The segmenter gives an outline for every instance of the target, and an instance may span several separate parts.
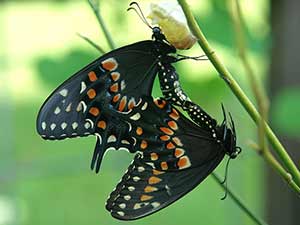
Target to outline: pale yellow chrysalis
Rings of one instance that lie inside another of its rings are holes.
[[[174,2],[160,2],[156,3],[150,3],[150,12],[147,17],[152,20],[151,21],[153,25],[158,25],[161,29],[169,42],[177,49],[189,49],[194,45],[197,40],[188,27],[184,14],[180,6]]]

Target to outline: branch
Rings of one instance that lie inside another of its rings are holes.
[[[87,0],[95,15],[97,19],[101,29],[103,32],[110,48],[111,50],[116,48],[116,47],[112,38],[103,20],[99,10],[99,0],[96,0],[96,3],[93,3],[93,0]]]
[[[271,153],[269,149],[263,150],[256,144],[254,143],[250,143],[250,147],[257,151],[257,153],[263,156],[263,157],[272,167],[287,183],[299,196],[300,190],[300,188],[295,182],[292,178],[291,174],[286,171],[280,164],[276,159]]]
[[[190,28],[193,33],[198,39],[198,43],[201,47],[217,71],[226,82],[227,84],[251,117],[254,121],[254,122],[258,124],[262,118],[252,103],[234,79],[230,72],[227,70],[209,44],[207,40],[196,22],[190,9],[188,5],[185,0],[178,0],[178,2],[181,6],[187,19]],[[300,173],[298,169],[283,146],[273,132],[269,126],[266,122],[264,122],[266,131],[266,135],[268,139],[274,150],[282,161],[284,165],[292,176],[298,186],[300,186]]]
[[[89,38],[79,33],[77,33],[77,35],[91,45],[95,48],[102,54],[106,53],[105,52],[104,49],[103,49]]]
[[[227,186],[227,188],[222,184],[222,180],[218,176],[216,173],[212,173],[212,176],[217,183],[226,191],[226,188],[228,194],[241,209],[257,224],[262,225],[267,225],[266,223],[257,217],[255,215],[242,201],[239,197],[232,192]]]

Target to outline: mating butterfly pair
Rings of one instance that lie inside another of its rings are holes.
[[[45,139],[61,139],[82,136],[95,135],[97,139],[91,164],[91,168],[99,172],[102,158],[106,150],[112,147],[116,149],[124,148],[131,152],[136,154],[133,161],[117,186],[107,201],[106,207],[111,213],[113,217],[123,220],[129,220],[141,218],[162,209],[178,199],[194,188],[213,171],[227,154],[232,158],[236,157],[240,150],[236,145],[236,136],[232,118],[228,127],[224,110],[224,122],[220,125],[197,105],[191,101],[181,88],[175,68],[171,64],[183,58],[170,56],[176,54],[176,49],[168,43],[158,27],[153,27],[153,40],[138,42],[112,51],[102,56],[72,76],[56,89],[45,102],[40,111],[37,120],[37,131]],[[165,99],[152,99],[151,95],[154,78],[158,74],[161,86]],[[195,123],[189,120],[172,105],[179,106],[186,110]]]

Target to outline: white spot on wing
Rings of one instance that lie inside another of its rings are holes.
[[[72,103],[68,103],[70,104],[66,107],[65,111],[67,112],[70,112],[71,111],[71,107]]]
[[[126,140],[122,140],[121,143],[124,144],[131,144]]]
[[[129,186],[128,189],[130,191],[134,191],[135,189],[135,187],[133,186]]]
[[[121,215],[119,216],[124,216],[125,215],[124,212],[120,211],[118,211],[117,214]]]
[[[136,182],[140,180],[140,177],[136,176],[135,177],[134,175],[133,180]]]
[[[66,97],[68,93],[68,90],[67,89],[63,89],[58,93],[64,97]]]
[[[107,142],[110,143],[111,142],[115,142],[116,140],[116,136],[114,135],[110,135]]]
[[[138,167],[138,172],[142,172],[145,171],[145,168],[141,166]]]
[[[126,87],[125,81],[123,79],[121,82],[121,90],[124,90]]]
[[[60,113],[61,111],[62,110],[58,107],[56,107],[54,111],[54,115],[55,113],[56,115]]]
[[[85,128],[88,129],[92,126],[91,125],[90,122],[86,122],[84,125]]]
[[[64,121],[61,125],[62,130],[63,130],[67,127],[67,123],[65,122]]]
[[[130,119],[135,120],[135,121],[140,119],[141,116],[140,113],[138,113],[134,114],[134,115],[130,117]]]
[[[42,124],[41,125],[43,130],[47,129],[46,128],[46,122],[42,122]]]
[[[72,128],[75,130],[78,126],[78,123],[77,122],[73,122],[72,124]]]
[[[81,83],[81,87],[80,94],[86,89],[86,85],[85,82],[82,81]]]
[[[160,205],[160,203],[158,202],[154,202],[150,204],[155,208],[159,207]]]
[[[141,203],[136,203],[133,208],[136,210],[136,209],[140,209],[141,207]]]
[[[146,110],[148,106],[148,104],[149,103],[145,102],[141,109],[144,110]]]
[[[54,130],[56,126],[55,122],[54,124],[53,122],[50,126],[51,130]]]
[[[131,197],[130,195],[126,195],[125,194],[124,199],[128,201],[129,199],[130,201]]]
[[[126,204],[125,203],[121,203],[120,205],[119,203],[119,207],[122,209],[126,208]]]

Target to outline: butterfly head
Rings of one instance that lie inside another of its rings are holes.
[[[220,127],[221,135],[220,137],[222,138],[223,145],[226,152],[229,156],[232,159],[236,158],[241,152],[241,148],[238,146],[236,146],[236,132],[234,122],[230,113],[229,114],[230,120],[228,125],[226,114],[224,108],[222,104],[222,109],[224,117],[224,119]]]

